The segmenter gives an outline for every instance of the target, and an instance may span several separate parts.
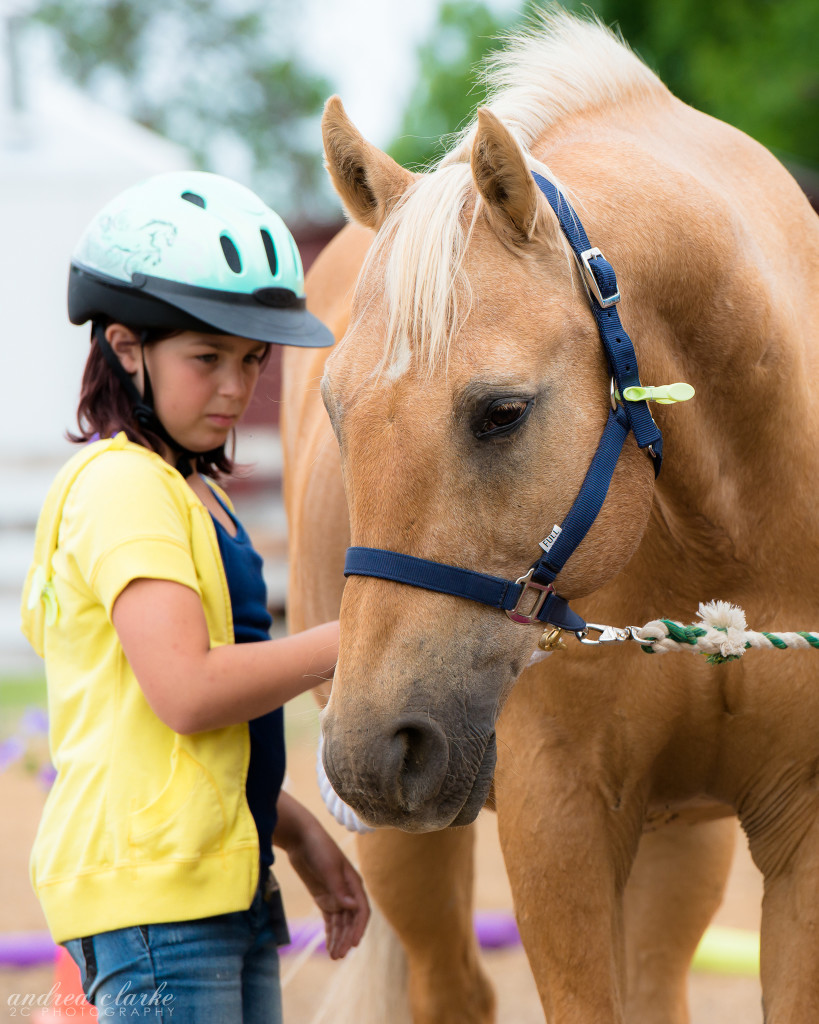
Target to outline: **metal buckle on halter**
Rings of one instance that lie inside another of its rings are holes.
[[[581,265],[585,273],[587,282],[599,304],[603,308],[607,308],[619,302],[621,297],[618,289],[612,296],[604,297],[601,292],[596,278],[591,268],[590,263],[591,259],[604,258],[602,253],[598,248],[594,247],[580,253],[579,257]]]
[[[526,574],[515,581],[519,585],[523,585],[523,590],[513,609],[507,609],[506,613],[512,621],[522,624],[530,624],[537,621],[537,617],[543,606],[549,594],[555,592],[552,584],[543,585],[532,581],[534,567]],[[526,594],[530,590],[539,592],[535,595],[533,604],[527,613],[520,610]]]
[[[616,388],[616,383],[613,375],[610,379],[610,404],[612,411],[616,412],[620,403],[619,402],[619,393]]]

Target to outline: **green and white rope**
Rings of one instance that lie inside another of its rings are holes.
[[[642,627],[630,629],[631,637],[641,644],[641,649],[648,653],[665,653],[684,650],[704,654],[709,662],[715,664],[736,660],[749,649],[819,649],[819,632],[756,632],[748,629],[743,610],[724,601],[715,601],[699,606],[700,622],[689,625],[666,619],[653,620]]]

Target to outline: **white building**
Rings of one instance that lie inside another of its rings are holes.
[[[0,311],[4,320],[0,339],[5,427],[0,434],[0,667],[28,658],[27,646],[19,633],[19,593],[31,553],[33,524],[51,478],[72,449],[63,436],[73,426],[81,376],[89,345],[89,328],[72,327],[67,321],[65,294],[70,254],[84,227],[101,206],[121,190],[150,175],[191,165],[183,150],[50,78],[28,74],[23,103],[13,74],[6,74],[0,113]]]

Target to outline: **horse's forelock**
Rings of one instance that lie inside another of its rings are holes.
[[[384,289],[388,312],[387,338],[383,366],[394,375],[412,359],[431,370],[445,360],[453,339],[468,311],[471,299],[470,285],[462,267],[474,217],[467,220],[467,208],[471,201],[477,203],[468,164],[457,164],[420,178],[388,223],[379,239],[379,249],[388,249]]]
[[[378,263],[384,277],[387,323],[384,356],[378,369],[393,377],[402,374],[414,361],[431,372],[445,361],[471,305],[471,288],[463,267],[467,247],[482,205],[473,185],[469,159],[476,128],[473,123],[431,172],[420,177],[406,193],[380,231],[362,272]],[[585,108],[621,102],[637,93],[664,88],[650,70],[612,33],[600,23],[554,12],[539,16],[542,23],[533,33],[512,37],[507,48],[491,59],[488,79],[492,110],[503,119],[525,152],[527,163],[571,197],[570,193],[529,150],[549,126]],[[567,262],[572,263],[571,251],[564,245]]]

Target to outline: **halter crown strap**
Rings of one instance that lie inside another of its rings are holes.
[[[565,518],[540,545],[543,552],[525,576],[514,582],[483,573],[381,549],[349,547],[343,574],[381,578],[471,600],[503,610],[517,623],[545,622],[570,631],[583,630],[585,623],[554,590],[553,581],[591,528],[602,506],[628,433],[633,432],[640,447],[649,449],[657,476],[662,462],[662,436],[644,400],[619,404],[611,409],[597,449],[576,498]],[[615,307],[620,297],[614,270],[599,250],[591,247],[586,232],[568,200],[552,183],[534,171],[533,177],[554,211],[587,281],[592,309],[613,381],[621,396],[626,387],[640,386],[636,354]]]
[[[630,386],[640,386],[637,358],[631,339],[623,327],[616,306],[621,298],[614,270],[598,249],[592,247],[582,224],[565,196],[547,179],[533,170],[532,176],[554,211],[566,238],[579,264],[592,298],[591,307],[610,369],[620,395]],[[662,436],[649,410],[647,401],[625,403],[626,416],[640,448],[644,449],[650,446],[653,452],[655,476],[659,475],[662,459]]]

